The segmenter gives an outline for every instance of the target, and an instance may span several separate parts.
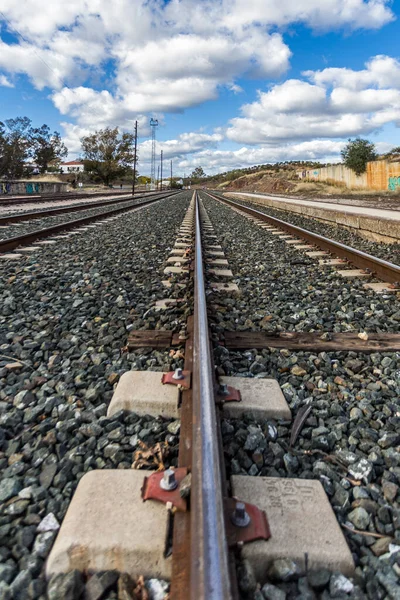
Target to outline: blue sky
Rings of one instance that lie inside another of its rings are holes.
[[[165,158],[174,160],[174,171],[182,174],[201,164],[207,173],[268,162],[307,159],[338,161],[346,139],[358,135],[371,139],[382,152],[399,144],[400,104],[399,9],[396,4],[385,0],[284,0],[135,0],[76,0],[68,4],[55,0],[44,9],[39,0],[2,0],[0,18],[0,120],[20,116],[29,116],[36,125],[47,124],[62,134],[73,158],[79,155],[81,136],[100,128],[114,125],[131,132],[135,119],[139,122],[140,144],[140,172],[148,173],[150,152],[148,121],[152,115],[159,119],[158,150],[163,149]]]

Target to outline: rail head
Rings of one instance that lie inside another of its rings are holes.
[[[196,194],[195,284],[194,340],[193,359],[193,425],[191,511],[191,598],[201,600],[230,600],[232,596],[229,563],[229,555],[225,525],[221,465],[219,453],[213,366],[209,336],[203,264],[200,215],[197,192]]]

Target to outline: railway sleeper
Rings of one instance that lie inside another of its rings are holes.
[[[167,555],[172,500],[165,506],[159,501],[143,501],[142,494],[145,479],[142,471],[115,470],[94,470],[83,477],[73,498],[47,563],[46,572],[48,577],[75,569],[89,573],[115,569],[129,574],[134,578],[141,576],[171,579],[172,557]],[[243,544],[243,531],[239,528],[239,537],[242,557],[249,561],[259,582],[265,583],[269,566],[277,559],[291,559],[304,569],[326,568],[351,576],[354,571],[353,559],[322,486],[318,481],[264,477],[232,476],[230,482],[232,496],[265,512],[271,536],[269,540],[257,539]],[[122,410],[141,414],[160,415],[178,419],[180,415],[179,401],[180,391],[178,386],[162,385],[160,372],[129,371],[121,377],[109,406],[108,416]],[[223,377],[219,382],[234,386],[241,391],[242,403],[223,403],[221,417],[237,418],[249,411],[257,419],[273,418],[288,421],[292,416],[277,381],[270,379],[251,380],[238,377]],[[233,511],[231,502],[227,508],[227,519],[232,519]],[[152,471],[146,471],[146,479],[152,475]],[[256,527],[255,538],[261,534]]]

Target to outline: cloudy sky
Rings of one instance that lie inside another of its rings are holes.
[[[79,156],[81,136],[105,126],[116,126],[133,132],[134,121],[138,119],[140,139],[140,173],[149,173],[149,118],[158,118],[158,152],[163,148],[165,159],[173,159],[175,172],[182,175],[201,165],[207,173],[268,162],[307,159],[336,161],[347,137],[364,136],[374,141],[381,152],[399,145],[400,93],[399,23],[394,2],[387,0],[152,0],[56,0],[43,4],[43,0],[0,0],[0,120],[26,115],[38,126],[45,122],[62,133],[72,158]]]

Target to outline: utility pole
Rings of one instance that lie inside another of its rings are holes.
[[[156,128],[158,125],[158,120],[156,119],[151,118],[150,123],[151,128],[152,132],[152,142],[151,165],[151,186],[153,190],[155,187],[155,175],[156,153]]]
[[[161,150],[161,172],[160,174],[161,176],[160,187],[161,185],[160,189],[162,192],[163,180],[163,150]]]
[[[160,165],[158,165],[157,178],[157,192],[159,189],[159,181],[160,169]]]
[[[171,169],[170,178],[170,188],[172,191],[172,182],[173,172],[172,165],[172,161],[171,159],[170,165]]]
[[[138,125],[138,121],[135,121],[135,127],[134,148],[134,153],[133,172],[132,193],[132,197],[134,197],[135,191],[136,170],[137,162],[137,141]]]

